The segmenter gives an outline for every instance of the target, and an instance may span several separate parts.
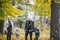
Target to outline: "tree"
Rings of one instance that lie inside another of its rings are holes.
[[[15,17],[19,15],[24,14],[24,11],[22,10],[20,10],[16,8],[12,5],[12,1],[14,0],[0,0],[0,30],[1,28],[0,33],[4,32],[3,31],[4,20],[7,19],[8,16]]]
[[[58,1],[59,0],[51,0],[51,25],[50,30],[51,28],[50,35],[50,40],[60,40],[60,27],[59,20],[60,12],[59,14],[60,7],[60,3],[59,2],[60,0]]]

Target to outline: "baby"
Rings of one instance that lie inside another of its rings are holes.
[[[16,40],[20,40],[20,32],[19,28],[16,28]]]

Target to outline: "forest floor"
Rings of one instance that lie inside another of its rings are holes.
[[[48,35],[46,36],[41,36],[40,35],[39,40],[49,40],[50,37]],[[21,35],[20,38],[20,40],[25,40],[25,39],[24,35]],[[17,40],[16,39],[15,35],[12,35],[11,39],[13,40]],[[2,40],[6,40],[6,35],[3,35]],[[28,40],[30,40],[29,37],[28,35]],[[34,36],[33,35],[33,40],[34,40]]]
[[[50,36],[49,31],[48,33],[45,29],[42,33],[40,31],[40,35],[39,40],[50,40]],[[25,40],[25,34],[24,30],[20,29],[21,30],[20,33],[20,40]],[[6,34],[2,35],[1,34],[0,38],[2,38],[2,40],[6,40],[7,39]],[[12,35],[11,38],[11,40],[16,40],[16,35]],[[34,40],[35,34],[33,32],[33,37],[32,35],[33,40]],[[30,40],[29,34],[28,36],[28,40]]]

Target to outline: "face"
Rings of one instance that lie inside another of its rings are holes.
[[[28,18],[28,21],[31,21],[31,18]]]
[[[18,29],[15,30],[18,31]]]
[[[8,18],[9,22],[10,20],[10,15]]]

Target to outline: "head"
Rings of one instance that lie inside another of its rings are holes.
[[[11,19],[10,15],[9,17],[8,15],[8,21],[12,20]]]
[[[19,31],[17,28],[16,31]]]
[[[28,18],[28,21],[31,21],[31,18]]]
[[[16,32],[17,31],[20,29],[16,28]]]

